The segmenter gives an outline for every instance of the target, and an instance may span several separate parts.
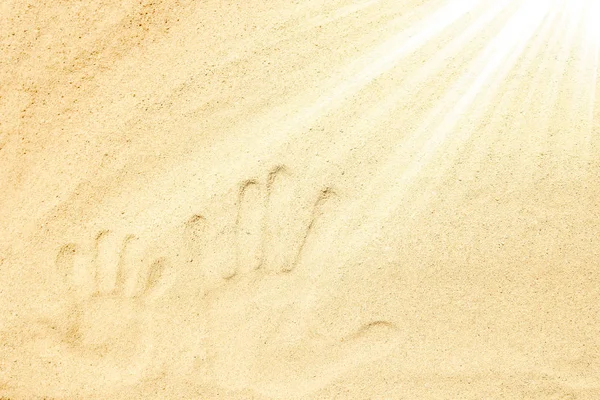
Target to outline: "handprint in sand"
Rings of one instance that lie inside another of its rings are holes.
[[[121,237],[109,231],[102,231],[97,234],[87,248],[73,243],[65,245],[60,249],[56,258],[57,273],[63,276],[66,305],[64,317],[46,322],[58,336],[59,340],[78,356],[86,359],[111,365],[118,369],[131,371],[142,368],[148,360],[149,352],[153,344],[152,307],[168,287],[167,260],[160,258],[148,262],[143,259],[136,237],[132,235]]]
[[[306,322],[315,296],[314,286],[321,267],[314,260],[328,250],[322,246],[320,234],[327,213],[334,212],[339,200],[331,187],[315,188],[309,196],[299,196],[301,186],[288,169],[279,165],[263,177],[243,181],[233,193],[236,199],[230,224],[215,229],[205,215],[193,215],[185,226],[187,262],[203,271],[204,288],[197,300],[207,323],[204,332],[200,332],[207,350],[197,365],[199,378],[208,383],[235,390],[251,389],[263,392],[283,394],[314,390],[347,370],[382,356],[397,344],[396,326],[388,321],[377,320],[365,321],[349,333],[325,335],[313,331]]]
[[[133,235],[122,235],[109,231],[102,231],[88,238],[83,237],[76,243],[66,243],[59,247],[51,258],[53,279],[48,286],[51,302],[40,306],[39,311],[0,332],[0,387],[6,387],[0,393],[11,398],[31,398],[33,392],[37,397],[84,398],[93,393],[101,393],[106,397],[114,398],[113,391],[163,373],[163,365],[160,360],[161,333],[167,323],[164,300],[176,278],[167,259],[147,255],[156,249],[150,249]],[[24,390],[28,395],[24,397],[20,394]]]

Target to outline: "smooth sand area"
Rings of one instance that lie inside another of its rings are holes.
[[[600,400],[600,28],[599,0],[334,0],[330,1],[130,0],[2,0],[0,8],[0,400],[83,399],[471,399]]]

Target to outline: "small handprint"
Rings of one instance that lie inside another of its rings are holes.
[[[64,281],[65,297],[67,302],[66,313],[63,317],[48,322],[53,331],[57,332],[61,342],[82,357],[101,359],[122,368],[133,366],[140,367],[139,363],[146,357],[152,345],[152,305],[168,287],[166,259],[159,258],[144,264],[139,251],[136,251],[136,237],[131,234],[120,240],[118,236],[108,231],[102,231],[96,235],[89,249],[73,244],[64,245],[59,251],[56,260],[56,266]]]

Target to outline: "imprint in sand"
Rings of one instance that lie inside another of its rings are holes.
[[[109,362],[115,367],[127,369],[140,368],[149,361],[148,353],[153,344],[152,332],[152,305],[169,286],[165,271],[167,260],[159,258],[149,263],[144,263],[136,246],[136,236],[128,235],[122,239],[109,231],[101,231],[95,237],[90,249],[71,243],[62,246],[56,258],[57,272],[64,277],[65,295],[68,304],[67,314],[54,320],[44,321],[52,331],[56,333],[58,340],[78,356],[98,362]]]
[[[200,334],[205,338],[206,352],[197,365],[199,380],[208,384],[236,390],[252,389],[265,394],[274,394],[308,392],[317,389],[349,369],[383,356],[398,344],[397,328],[392,322],[379,320],[367,321],[351,332],[324,337],[310,329],[305,318],[311,316],[303,303],[313,301],[313,273],[318,267],[314,260],[319,258],[323,250],[318,247],[319,235],[325,215],[334,212],[340,200],[331,187],[316,189],[306,202],[299,199],[299,186],[291,172],[284,166],[275,167],[262,179],[250,179],[241,181],[237,190],[232,227],[211,229],[220,231],[211,234],[210,218],[197,214],[190,217],[184,228],[188,262],[211,273],[212,278],[207,278],[198,300],[206,320],[206,331]]]

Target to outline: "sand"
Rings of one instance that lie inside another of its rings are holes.
[[[166,0],[46,1],[4,0],[0,10],[0,399],[600,399],[600,104],[599,99],[600,3],[593,0],[455,0],[214,1]]]

